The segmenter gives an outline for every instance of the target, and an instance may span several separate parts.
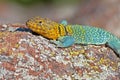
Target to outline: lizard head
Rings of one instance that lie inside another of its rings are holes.
[[[59,32],[59,27],[62,26],[62,25],[55,22],[51,20],[46,18],[36,17],[35,18],[29,19],[26,23],[26,24],[28,27],[29,28],[34,32],[35,32],[43,36],[44,37],[48,38],[49,39],[55,39],[53,40],[58,39],[59,36],[60,38],[60,32],[59,34],[60,30]]]

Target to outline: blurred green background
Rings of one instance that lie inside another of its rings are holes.
[[[68,23],[71,24],[82,24],[95,26],[100,27],[107,29],[107,30],[112,32],[117,35],[120,36],[120,4],[120,0],[0,0],[0,24],[17,23],[25,24],[26,21],[30,18],[36,16],[46,17],[58,22],[59,22],[64,19],[68,20]]]

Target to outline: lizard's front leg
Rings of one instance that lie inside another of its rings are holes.
[[[58,46],[56,47],[68,47],[74,44],[75,41],[73,37],[71,36],[65,36],[58,38],[58,40],[52,40],[50,41]]]

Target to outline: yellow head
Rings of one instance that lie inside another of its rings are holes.
[[[50,20],[50,19],[38,17],[34,17],[36,18],[33,18],[27,21],[26,24],[28,27],[29,28],[33,31],[45,37],[50,39],[54,39],[54,40],[59,38],[60,36],[64,36],[65,34],[64,26],[61,24],[59,24],[55,22]]]

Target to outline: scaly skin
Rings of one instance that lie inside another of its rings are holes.
[[[78,44],[96,44],[94,45],[106,44],[112,48],[119,56],[120,54],[120,39],[115,36],[112,34],[102,29],[90,26],[78,25],[67,25],[67,22],[66,21],[62,21],[62,23],[57,23],[51,20],[46,18],[36,17],[31,19],[26,22],[27,26],[33,31],[47,38],[53,40],[51,41],[57,45],[57,47],[68,47],[75,43]]]

